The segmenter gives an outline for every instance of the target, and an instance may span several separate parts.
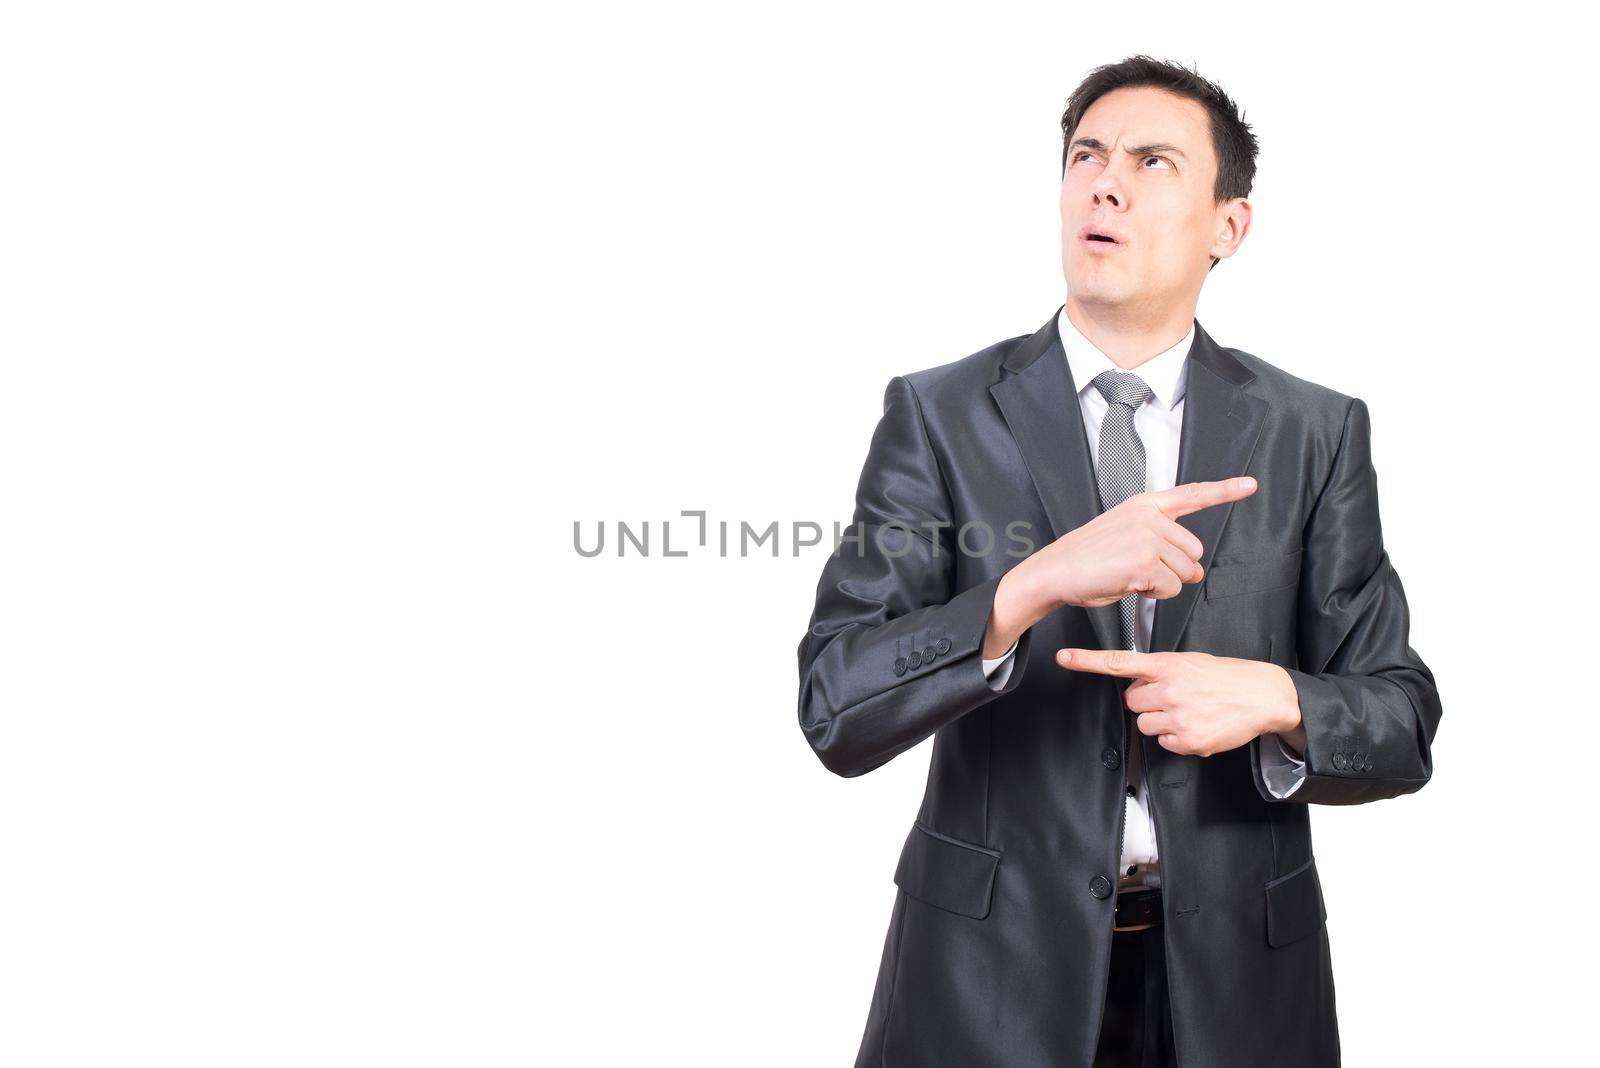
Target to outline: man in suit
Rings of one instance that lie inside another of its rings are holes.
[[[799,725],[824,765],[843,777],[864,774],[933,735],[928,786],[893,875],[897,891],[857,1066],[1142,1066],[1319,1068],[1340,1063],[1326,914],[1308,826],[1310,804],[1360,804],[1413,792],[1427,782],[1441,705],[1432,674],[1408,643],[1408,603],[1382,543],[1367,405],[1214,341],[1193,316],[1208,270],[1235,253],[1249,231],[1256,142],[1230,98],[1192,71],[1141,56],[1095,70],[1067,101],[1060,208],[1067,300],[1039,329],[946,365],[892,379],[860,479],[854,522],[822,572],[812,621],[799,647]]]

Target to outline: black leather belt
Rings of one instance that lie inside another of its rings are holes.
[[[1135,927],[1162,923],[1162,896],[1159,887],[1120,892],[1116,895],[1114,928]]]

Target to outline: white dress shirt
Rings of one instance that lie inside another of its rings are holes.
[[[1152,397],[1135,411],[1135,428],[1146,452],[1146,491],[1158,491],[1175,486],[1187,377],[1187,355],[1195,335],[1192,323],[1187,334],[1175,345],[1132,369],[1152,391]],[[1137,734],[1130,741],[1126,762],[1126,819],[1118,887],[1160,886],[1160,867],[1148,787],[1144,774]],[[1108,402],[1092,384],[1095,377],[1107,369],[1122,370],[1072,325],[1063,306],[1058,316],[1058,327],[1074,384],[1078,385],[1078,399],[1092,460],[1098,467],[1098,438]],[[1304,779],[1304,762],[1273,732],[1274,746],[1263,741],[1260,750],[1263,778],[1275,797],[1288,798]],[[1156,598],[1138,597],[1135,646],[1141,653],[1149,650]],[[1010,677],[1016,645],[1000,657],[981,661],[992,688],[1001,689]]]

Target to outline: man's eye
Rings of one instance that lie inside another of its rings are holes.
[[[1092,153],[1081,150],[1074,155],[1073,160],[1075,162],[1079,162],[1086,158],[1092,158]]]
[[[1164,157],[1152,155],[1145,157],[1143,162],[1147,165],[1152,161],[1156,161],[1164,167],[1169,167],[1170,163]],[[1147,169],[1156,169],[1147,166]]]

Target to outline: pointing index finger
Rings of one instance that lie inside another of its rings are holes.
[[[1240,500],[1253,494],[1257,488],[1256,479],[1247,476],[1223,480],[1187,483],[1154,494],[1158,508],[1167,516],[1174,519],[1208,507]]]
[[[1069,669],[1121,677],[1144,679],[1154,681],[1159,675],[1154,654],[1118,649],[1109,650],[1101,649],[1065,648],[1058,651],[1056,657],[1058,665]]]

